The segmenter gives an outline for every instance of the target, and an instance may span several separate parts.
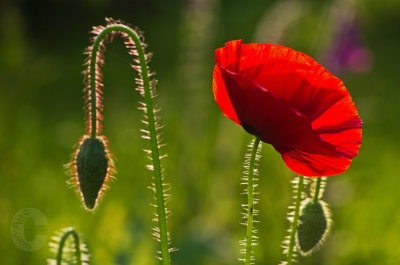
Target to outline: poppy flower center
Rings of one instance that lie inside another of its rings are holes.
[[[261,134],[256,131],[253,126],[250,125],[243,122],[240,122],[242,126],[245,130],[247,132],[259,138],[261,137]]]

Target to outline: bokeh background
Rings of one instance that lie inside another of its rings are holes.
[[[311,55],[342,79],[353,97],[364,123],[362,148],[347,173],[329,178],[325,199],[331,206],[334,223],[331,233],[322,249],[310,257],[299,258],[299,264],[318,265],[400,265],[400,204],[399,179],[400,144],[399,140],[400,86],[399,66],[400,56],[400,1],[396,0],[334,0],[328,1],[310,0],[252,1],[232,0],[132,0],[128,1],[94,0],[67,1],[63,0],[2,0],[0,7],[0,264],[43,265],[52,256],[47,245],[58,229],[72,226],[81,233],[92,254],[92,265],[133,264],[147,265],[158,264],[155,252],[159,245],[151,238],[152,218],[152,192],[147,188],[151,182],[150,173],[145,168],[147,161],[142,150],[149,144],[140,138],[142,112],[137,109],[140,97],[134,89],[134,73],[129,65],[131,60],[120,41],[109,44],[105,55],[104,80],[105,88],[104,133],[110,141],[110,148],[116,158],[117,176],[95,213],[85,211],[78,197],[67,184],[63,165],[69,161],[75,145],[84,132],[84,119],[82,91],[83,50],[89,43],[89,32],[92,26],[104,24],[104,17],[119,18],[140,28],[144,33],[149,49],[154,55],[150,66],[159,80],[156,104],[160,106],[168,158],[163,160],[168,182],[172,184],[169,225],[173,246],[180,249],[172,255],[173,264],[214,265],[238,264],[238,240],[243,237],[245,229],[240,223],[240,204],[245,201],[240,184],[243,156],[250,138],[243,129],[224,117],[213,98],[211,86],[214,50],[233,38],[246,42],[269,42],[286,45]],[[283,259],[280,246],[288,226],[285,216],[292,197],[290,181],[295,177],[272,147],[264,144],[260,164],[259,199],[259,245],[256,249],[256,264],[277,264]],[[46,225],[36,226],[32,218],[25,221],[25,237],[30,241],[37,235],[45,235],[48,243],[35,251],[26,251],[11,240],[12,221],[19,211],[26,208],[38,209],[46,219]]]

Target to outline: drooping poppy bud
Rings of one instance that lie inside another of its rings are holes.
[[[329,211],[326,204],[322,201],[315,201],[307,200],[303,205],[299,219],[299,223],[297,231],[297,246],[299,250],[302,255],[307,255],[320,247],[328,233],[330,229],[331,220]]]
[[[76,181],[74,182],[77,184],[85,206],[89,210],[93,210],[96,206],[103,190],[106,186],[105,182],[109,179],[113,170],[113,162],[110,154],[107,148],[107,143],[104,136],[98,136],[95,138],[84,136],[81,141],[76,153],[74,161],[74,165]]]

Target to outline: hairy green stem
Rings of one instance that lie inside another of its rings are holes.
[[[81,253],[80,246],[79,236],[75,230],[71,229],[68,230],[68,231],[63,234],[59,243],[59,248],[57,253],[56,262],[57,265],[61,265],[62,263],[62,259],[63,249],[65,245],[65,243],[69,235],[72,235],[74,239],[75,250],[76,264],[78,265],[82,265]]]
[[[250,265],[252,262],[251,258],[252,256],[252,247],[253,235],[254,201],[254,188],[253,179],[255,163],[257,151],[260,141],[259,137],[256,137],[253,145],[249,162],[249,165],[247,181],[247,201],[248,199],[247,207],[248,205],[247,214],[247,221],[246,242],[245,265]]]
[[[297,190],[295,206],[293,220],[291,225],[290,234],[287,257],[287,265],[291,265],[293,261],[294,248],[295,244],[295,237],[297,230],[299,217],[300,207],[302,196],[304,177],[300,174],[298,178],[298,183]]]
[[[319,200],[319,194],[321,186],[321,181],[322,177],[318,177],[320,178],[317,178],[316,183],[315,192],[314,196],[313,201],[316,202]]]
[[[160,159],[160,155],[156,129],[154,109],[152,101],[152,97],[151,88],[147,64],[145,55],[140,38],[136,32],[128,26],[121,24],[113,24],[106,26],[99,35],[98,34],[93,44],[92,53],[90,59],[90,72],[91,106],[91,138],[96,136],[97,121],[96,116],[96,91],[96,64],[98,57],[99,46],[106,35],[113,32],[121,32],[125,33],[131,38],[135,45],[137,51],[141,74],[143,83],[144,99],[146,105],[145,114],[147,117],[150,142],[150,146],[152,158],[155,186],[157,209],[158,224],[160,237],[161,251],[162,265],[170,265],[170,257],[166,219],[166,211],[162,177]]]

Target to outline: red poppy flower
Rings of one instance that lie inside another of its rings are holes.
[[[241,40],[227,42],[225,47],[216,50],[215,55],[216,64],[213,75],[213,90],[215,99],[225,115],[241,126],[248,132],[258,137],[263,141],[272,145],[281,155],[287,166],[295,172],[305,176],[328,176],[342,173],[348,168],[353,158],[357,155],[361,144],[362,132],[362,122],[350,95],[341,81],[327,71],[319,64],[309,56],[286,47],[270,44],[242,44]]]

